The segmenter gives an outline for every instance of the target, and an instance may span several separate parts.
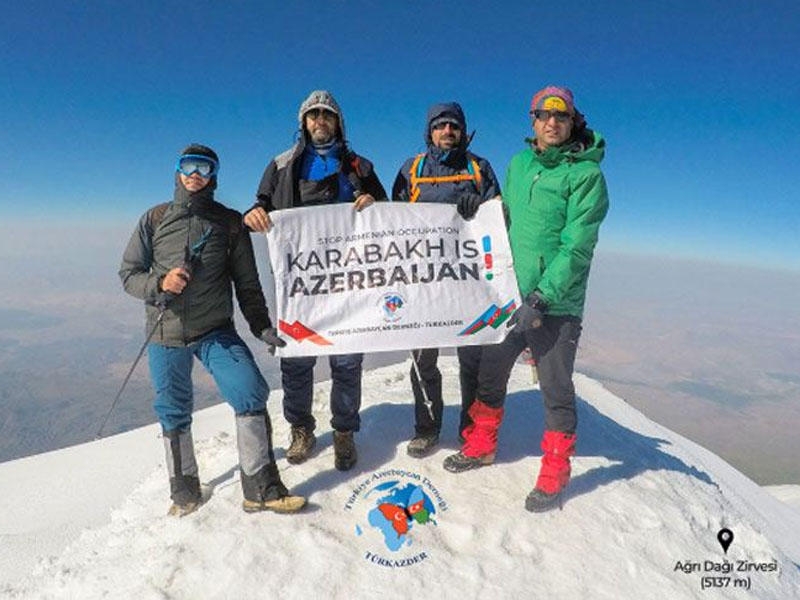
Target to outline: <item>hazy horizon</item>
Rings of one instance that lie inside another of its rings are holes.
[[[800,300],[800,273],[604,252],[601,243],[593,268],[576,370],[595,378],[656,421],[713,450],[760,484],[800,483],[800,442],[793,432],[800,423]],[[144,338],[142,304],[123,292],[116,273],[124,245],[135,224],[135,218],[128,223],[86,224],[84,228],[44,229],[0,227],[0,398],[5,408],[0,426],[0,462],[92,439]],[[139,365],[106,429],[106,435],[155,421],[150,406],[152,395],[146,365]],[[276,359],[265,354],[239,318],[238,327],[252,347],[271,386],[279,386]],[[216,390],[203,368],[196,368],[196,403],[198,408],[219,402]],[[254,237],[268,299],[271,295],[265,263],[265,241]],[[381,364],[404,357],[373,355],[369,364]],[[280,407],[271,404],[272,413],[282,419]]]

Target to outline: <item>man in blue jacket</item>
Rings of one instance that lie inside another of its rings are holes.
[[[435,103],[429,108],[423,136],[427,147],[426,152],[407,159],[398,172],[392,191],[392,201],[452,203],[463,218],[472,219],[483,201],[500,196],[500,186],[489,162],[467,150],[472,136],[467,136],[465,115],[461,106],[457,102]],[[415,402],[415,435],[407,446],[407,453],[413,457],[422,457],[430,453],[438,444],[442,421],[443,404],[440,372],[437,366],[439,348],[426,348],[412,351],[413,362],[410,375]],[[464,360],[470,353],[469,346],[458,349],[462,400],[462,411],[459,432],[469,423],[467,411],[472,401],[477,383],[477,370],[467,366]]]
[[[386,194],[369,161],[351,150],[347,141],[342,111],[333,96],[325,90],[312,91],[301,105],[298,113],[299,131],[298,141],[289,149],[272,160],[266,168],[257,192],[257,202],[244,216],[244,223],[254,231],[263,232],[272,227],[270,211],[288,208],[350,202],[356,210],[361,210],[377,200],[386,200]],[[357,459],[354,434],[360,427],[359,411],[361,400],[362,353],[329,356],[332,384],[330,399],[336,468],[343,471],[353,467]],[[312,413],[313,387],[313,372],[316,356],[281,358],[284,416],[291,425],[292,439],[286,454],[289,463],[297,464],[307,460],[316,442],[314,431],[316,422]]]

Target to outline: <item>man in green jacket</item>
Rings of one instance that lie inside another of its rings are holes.
[[[541,445],[543,452],[542,464],[535,486],[526,499],[526,509],[535,512],[547,510],[557,505],[570,476],[570,458],[575,452],[577,418],[572,377],[583,312],[589,269],[600,226],[608,210],[607,188],[599,164],[604,155],[605,142],[599,134],[587,128],[585,118],[575,107],[572,92],[563,87],[549,86],[534,94],[530,111],[535,138],[526,140],[531,146],[513,157],[507,172],[504,199],[510,218],[509,236],[517,279],[523,302],[509,322],[514,328],[501,344],[483,347],[479,363],[479,381],[475,402],[470,410],[473,424],[464,431],[465,442],[460,452],[446,458],[444,465],[448,471],[458,472],[489,464],[494,461],[508,378],[517,357],[528,346],[536,363],[545,410],[545,429]]]

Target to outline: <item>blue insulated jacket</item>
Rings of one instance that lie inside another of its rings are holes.
[[[428,111],[423,135],[427,148],[421,160],[421,169],[418,162],[415,175],[425,178],[436,178],[468,174],[473,160],[477,163],[481,181],[477,187],[474,181],[419,183],[419,196],[416,201],[427,202],[456,203],[460,195],[465,192],[476,193],[486,200],[500,195],[501,191],[497,178],[489,162],[485,159],[468,151],[467,126],[462,108],[457,102],[434,104]],[[450,150],[443,150],[433,145],[430,134],[431,122],[442,117],[449,117],[458,122],[462,130],[461,145]],[[417,157],[407,158],[398,172],[392,188],[392,201],[410,201],[412,193],[412,179],[411,172]]]

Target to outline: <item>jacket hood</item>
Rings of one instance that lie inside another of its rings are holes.
[[[462,132],[462,140],[461,144],[466,148],[467,126],[465,116],[462,108],[457,102],[446,102],[432,105],[428,110],[423,137],[425,141],[426,145],[432,145],[431,133],[432,122],[445,118],[453,119],[461,128]]]
[[[207,204],[214,201],[214,191],[216,187],[216,177],[212,178],[208,185],[196,192],[191,192],[185,188],[180,180],[178,172],[175,175],[175,187],[173,195],[173,201],[176,205],[183,206],[189,206],[190,203],[197,206]]]
[[[339,122],[339,128],[340,138],[343,142],[347,139],[343,114],[338,104],[332,94],[326,90],[314,90],[309,95],[301,104],[298,111],[298,120],[300,132],[304,134],[304,117],[307,112],[314,109],[320,108],[331,111],[337,115]]]

